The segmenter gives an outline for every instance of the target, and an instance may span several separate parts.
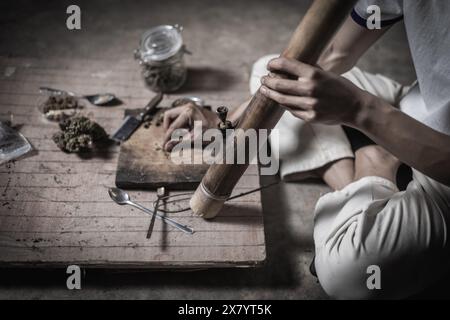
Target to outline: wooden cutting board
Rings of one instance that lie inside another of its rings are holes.
[[[172,161],[169,154],[163,151],[162,144],[164,133],[162,125],[156,125],[156,121],[153,120],[150,126],[141,125],[133,134],[130,138],[121,145],[116,176],[116,186],[125,189],[155,189],[162,186],[166,187],[172,190],[192,190],[196,188],[208,168],[208,164],[176,164]],[[141,110],[129,110],[125,114],[134,114]],[[162,108],[158,112],[152,119],[158,119],[158,113],[162,113]],[[195,152],[201,152],[201,150],[196,150]]]

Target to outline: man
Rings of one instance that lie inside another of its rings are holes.
[[[261,65],[265,65],[268,57],[255,64],[251,85],[253,93],[257,87],[255,80],[261,76],[261,92],[287,110],[277,127],[280,131],[280,142],[272,147],[278,148],[282,161],[281,174],[284,179],[295,179],[318,174],[334,191],[319,198],[315,211],[314,238],[316,252],[315,265],[319,281],[326,292],[336,298],[404,298],[420,291],[444,274],[450,265],[450,249],[447,232],[450,222],[450,98],[450,24],[446,23],[450,9],[450,2],[438,0],[363,0],[358,2],[349,18],[343,25],[321,57],[317,67],[283,58],[272,59],[268,64],[269,75],[263,77]],[[403,18],[418,80],[412,87],[404,87],[382,76],[368,74],[354,67],[361,55],[396,22]],[[215,127],[217,121],[212,113],[192,105],[181,107],[166,113],[164,125],[167,130],[166,147],[169,151],[174,143],[169,138],[174,129],[185,126],[195,120],[202,120],[205,127]],[[361,131],[376,143],[359,149],[353,154],[340,125],[344,125]],[[413,178],[405,191],[400,192],[395,184],[397,170],[401,162],[413,167]],[[373,30],[366,29],[367,9],[371,5],[379,5],[382,17],[381,29]],[[379,268],[381,279],[379,291],[367,285],[368,271],[373,266]],[[285,73],[295,76],[297,80],[279,79],[276,73]],[[237,120],[246,106],[240,106],[231,116],[233,120]],[[299,143],[292,144],[292,135]]]

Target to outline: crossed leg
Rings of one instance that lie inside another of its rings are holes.
[[[314,239],[316,255],[314,263],[314,269],[323,288],[331,297],[347,299],[405,298],[424,289],[446,273],[450,264],[447,233],[449,227],[448,216],[448,207],[440,198],[444,192],[448,195],[449,189],[417,172],[405,191],[399,192],[395,186],[396,174],[401,162],[380,146],[370,145],[361,148],[355,152],[355,160],[345,159],[339,160],[321,169],[323,179],[329,186],[338,191],[327,194],[321,197],[316,205],[314,223]],[[377,290],[373,290],[367,285],[369,277],[368,268],[376,266],[382,276],[381,285]]]
[[[389,180],[395,184],[396,180],[396,174],[401,162],[379,145],[370,145],[358,149],[355,153],[355,159],[346,158],[337,160],[318,169],[316,172],[324,181],[329,186],[334,190],[340,190],[349,184],[364,177],[371,176],[377,176]]]

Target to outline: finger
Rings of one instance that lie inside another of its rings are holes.
[[[261,79],[262,84],[273,90],[283,93],[292,95],[303,96],[312,96],[313,92],[313,87],[310,83],[310,81],[303,78],[299,78],[298,80],[291,80],[267,76]]]
[[[163,144],[164,144],[171,139],[172,134],[176,129],[185,128],[189,126],[190,119],[189,115],[185,112],[183,112],[170,124],[165,133]]]
[[[281,58],[276,58],[272,60],[268,63],[268,70],[272,72],[280,73],[284,73],[292,75],[299,77],[312,77],[318,70],[318,69],[310,65],[301,62],[297,60],[288,58],[280,57]]]
[[[170,139],[162,146],[164,146],[164,150],[168,152],[171,152],[174,147],[182,141],[186,141],[185,142],[192,139],[193,134],[192,131],[183,136],[181,139]]]
[[[171,140],[167,141],[164,145],[164,150],[168,152],[171,152],[174,147],[180,142],[175,140],[174,140]]]
[[[311,109],[311,106],[309,100],[311,98],[292,95],[287,95],[273,90],[263,85],[260,89],[261,93],[267,97],[275,101],[284,106],[297,109],[303,110],[307,110]]]
[[[291,112],[294,116],[303,120],[307,122],[310,122],[314,120],[315,119],[314,112],[310,110],[306,111],[304,111],[297,109],[289,107],[285,107],[287,111]]]
[[[168,110],[164,112],[163,122],[163,126],[164,130],[167,130],[169,127],[172,121],[177,118],[180,114],[184,112],[185,108],[185,106],[180,106]]]

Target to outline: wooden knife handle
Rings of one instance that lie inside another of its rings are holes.
[[[156,96],[151,99],[144,109],[139,115],[139,120],[143,121],[145,117],[146,116],[152,112],[159,104],[162,100],[163,99],[163,95],[160,91]]]

